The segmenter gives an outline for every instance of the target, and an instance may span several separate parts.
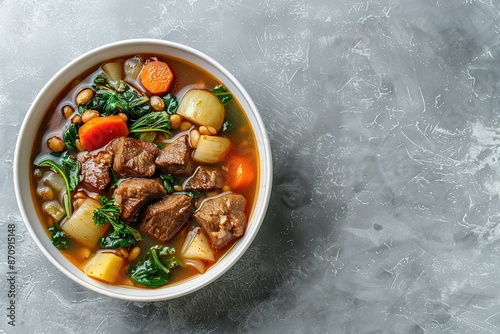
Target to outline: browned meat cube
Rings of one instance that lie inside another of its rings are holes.
[[[192,174],[194,167],[191,157],[192,150],[188,142],[188,135],[183,135],[173,141],[160,150],[156,158],[155,162],[159,169],[164,173],[166,173],[184,176],[188,176]]]
[[[81,164],[81,170],[82,180],[84,183],[97,191],[102,193],[107,187],[111,180],[110,173],[109,173],[113,160],[113,156],[109,153],[105,151],[101,151],[96,154],[91,156],[86,154],[82,159],[78,158]]]
[[[209,168],[203,166],[199,166],[196,170],[194,174],[188,179],[184,185],[184,190],[204,190],[219,189],[223,187],[224,183],[224,178],[223,171],[219,169]]]
[[[120,183],[114,193],[115,197],[115,201],[120,207],[120,217],[127,222],[132,222],[137,219],[140,209],[148,202],[160,199],[166,195],[166,191],[162,183],[159,179],[133,178],[129,178]]]
[[[128,137],[119,137],[111,142],[106,149],[114,155],[113,169],[116,174],[123,178],[126,177],[150,177],[154,174],[156,167],[154,162],[155,158],[158,153],[158,149],[155,144],[149,142]]]
[[[194,215],[195,220],[203,227],[211,241],[213,249],[217,252],[231,241],[243,235],[246,227],[246,217],[244,211],[246,204],[245,198],[241,195],[233,193],[229,193],[224,195],[208,199],[203,203],[201,207]]]
[[[184,194],[172,194],[159,201],[148,206],[141,218],[140,231],[160,242],[164,243],[171,239],[179,230],[191,217],[193,213],[193,207],[191,197]]]

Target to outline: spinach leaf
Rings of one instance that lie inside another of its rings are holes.
[[[113,231],[108,235],[109,239],[105,237],[101,238],[99,242],[104,248],[115,248],[119,246],[123,243],[124,244],[130,243],[129,246],[134,245],[136,241],[142,240],[142,238],[139,231],[129,225],[124,223],[120,218],[120,210],[119,206],[115,204],[114,200],[109,199],[104,196],[100,196],[98,200],[101,205],[101,207],[95,210],[93,214],[93,220],[96,225],[101,226],[109,222],[113,226]]]
[[[86,105],[78,107],[78,112],[81,114],[87,110],[97,110],[103,116],[115,115],[122,111],[131,119],[136,119],[146,114],[150,108],[148,104],[149,98],[137,91],[123,81],[124,87],[118,91],[114,89],[103,74],[99,74],[94,80],[93,86],[96,92],[92,98]]]
[[[211,91],[219,100],[224,105],[228,103],[232,100],[232,94],[228,91],[226,87],[222,85],[218,85],[220,86],[217,86],[213,89]]]
[[[71,124],[66,130],[63,134],[63,140],[65,144],[66,148],[69,152],[77,152],[79,151],[77,147],[76,146],[76,140],[78,137],[78,128],[76,124]]]
[[[79,174],[80,170],[80,164],[71,156],[70,156],[66,150],[62,155],[59,156],[49,153],[41,155],[35,159],[34,164],[39,167],[49,167],[53,171],[60,174],[63,178],[65,184],[66,190],[63,196],[63,200],[67,217],[69,218],[72,213],[72,206],[70,202],[71,197],[71,193],[77,186],[80,180]]]
[[[177,109],[178,109],[179,103],[177,99],[174,95],[170,94],[168,94],[162,97],[162,98],[165,104],[165,110],[168,114],[172,114],[176,113]]]
[[[157,245],[151,247],[147,254],[135,265],[129,267],[129,272],[130,276],[133,281],[139,284],[154,288],[162,286],[169,282],[170,278],[170,270],[178,266],[182,266],[181,262],[170,256],[175,253],[175,249],[167,246]]]
[[[69,239],[67,235],[57,226],[53,226],[48,229],[51,235],[51,239],[54,246],[59,249],[66,249],[69,245]]]
[[[158,112],[151,112],[143,116],[135,121],[129,128],[129,132],[130,134],[138,136],[138,134],[146,132],[161,132],[167,135],[171,135],[170,128],[170,119],[168,113],[164,111]]]
[[[226,120],[223,123],[222,128],[222,132],[230,131],[232,129],[233,125],[230,121]]]

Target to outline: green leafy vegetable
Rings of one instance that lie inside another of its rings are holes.
[[[233,125],[230,121],[226,120],[223,123],[222,128],[222,132],[224,132],[228,131],[232,129]]]
[[[170,256],[175,253],[175,249],[167,246],[157,245],[151,247],[147,254],[135,265],[129,267],[129,272],[130,276],[133,281],[139,284],[154,288],[162,286],[169,282],[170,278],[170,270],[178,266],[182,266],[181,262]]]
[[[110,85],[105,76],[102,74],[95,77],[94,82],[94,86],[96,93],[87,104],[78,107],[78,112],[81,114],[87,110],[97,110],[103,116],[115,115],[122,111],[131,119],[137,119],[146,114],[150,108],[148,104],[149,98],[134,89],[124,82],[125,86],[122,91],[118,92]]]
[[[121,80],[115,82],[111,82],[105,74],[101,73],[99,74],[98,74],[94,80],[94,85],[97,87],[107,89],[115,90],[120,93],[125,91],[130,88],[129,87],[125,81]]]
[[[59,156],[49,153],[41,155],[35,159],[34,164],[39,167],[49,167],[53,171],[60,174],[63,178],[65,184],[66,190],[63,196],[63,200],[67,218],[69,218],[72,213],[72,206],[70,202],[71,197],[71,193],[77,186],[80,180],[79,174],[80,170],[80,164],[71,156],[70,156],[66,150],[62,155]]]
[[[53,226],[48,229],[51,235],[51,239],[54,246],[59,249],[66,249],[69,245],[69,239],[67,235],[57,226]]]
[[[63,140],[65,144],[66,148],[69,152],[77,152],[79,151],[77,147],[76,146],[76,140],[78,137],[78,128],[76,124],[71,124],[66,130],[63,134]]]
[[[171,134],[170,129],[170,119],[168,113],[164,111],[158,112],[151,112],[143,116],[135,121],[129,128],[129,132],[130,134],[138,136],[138,134],[146,132],[160,132],[169,135]]]
[[[170,94],[168,94],[162,97],[162,98],[165,104],[165,110],[168,114],[172,114],[176,113],[177,109],[178,109],[179,103],[177,99],[174,95]]]
[[[229,103],[232,99],[232,94],[228,91],[226,87],[222,85],[220,85],[216,87],[210,91],[218,98],[221,103],[225,105],[225,104]]]
[[[136,241],[142,240],[142,238],[139,231],[123,222],[120,218],[120,208],[113,200],[109,199],[104,196],[100,196],[98,200],[101,205],[101,207],[95,210],[93,214],[93,220],[96,225],[101,226],[109,222],[113,226],[113,231],[106,237],[101,238],[99,242],[103,248],[115,248],[123,244],[134,245]]]
[[[163,174],[159,177],[163,180],[163,184],[168,194],[175,192],[173,186],[176,185],[176,181],[174,176],[171,174]]]

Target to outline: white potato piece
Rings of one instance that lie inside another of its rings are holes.
[[[224,106],[215,95],[208,91],[197,89],[191,89],[182,98],[178,108],[177,113],[193,123],[199,126],[203,125],[212,127],[219,131],[224,121],[225,113]]]
[[[65,222],[61,224],[61,229],[69,236],[90,248],[94,247],[109,227],[109,223],[101,226],[98,226],[94,223],[93,216],[94,211],[101,206],[95,199],[87,198],[69,218]]]
[[[93,278],[110,283],[114,283],[118,274],[122,268],[125,262],[125,259],[117,255],[113,252],[105,251],[100,251],[95,254],[84,266],[83,270],[86,275]]]
[[[183,254],[185,258],[190,259],[196,259],[204,261],[209,261],[213,262],[215,259],[213,252],[208,239],[205,234],[201,229],[196,229],[194,238],[191,243],[187,249]]]
[[[51,201],[47,201],[42,204],[42,208],[43,212],[53,217],[56,222],[57,222],[61,221],[64,217],[66,213],[64,209],[61,205],[57,200],[49,200]]]
[[[193,160],[194,160],[200,163],[204,163],[211,164],[220,162],[225,156],[229,150],[231,143],[229,139],[224,137],[207,135],[201,135],[198,141],[197,146],[193,154]]]

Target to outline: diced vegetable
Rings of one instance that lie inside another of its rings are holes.
[[[225,113],[224,106],[215,95],[208,91],[196,89],[191,89],[183,97],[178,108],[177,113],[197,125],[213,126],[218,132],[224,121]]]
[[[95,254],[84,266],[83,270],[86,275],[96,279],[110,283],[113,283],[125,263],[125,259],[117,255],[113,252],[105,251],[100,251]]]
[[[183,254],[185,258],[192,259],[196,259],[204,261],[209,261],[213,262],[215,259],[212,249],[209,243],[208,239],[204,233],[199,227],[189,232],[186,238],[185,246],[187,246],[185,250],[183,249]]]
[[[126,60],[124,64],[125,80],[132,81],[134,81],[137,77],[141,70],[143,66],[143,63],[140,57],[136,56],[133,57]]]
[[[157,60],[152,60],[145,63],[140,74],[140,80],[145,89],[154,94],[158,94],[166,92],[169,88],[173,80],[173,73],[169,67],[167,63]]]
[[[102,67],[103,71],[108,75],[108,81],[111,87],[112,87],[118,91],[123,91],[124,87],[124,84],[122,80],[123,75],[123,71],[122,64],[118,62],[111,62],[109,63],[105,63]]]
[[[120,116],[116,115],[114,116],[98,117],[90,120],[79,128],[79,136],[81,145],[87,150],[91,151],[102,147],[114,139],[123,136],[127,136],[129,132],[126,123]]]
[[[247,187],[255,178],[255,173],[251,163],[248,159],[243,156],[233,156],[227,164],[228,173],[229,177],[229,185],[231,189],[237,189]]]
[[[198,162],[203,163],[211,164],[216,163],[222,160],[230,148],[231,143],[229,139],[224,137],[216,136],[201,135],[198,142],[197,147],[193,154],[193,159]]]
[[[61,174],[52,172],[47,172],[49,173],[45,174],[43,182],[44,184],[45,185],[49,187],[58,194],[61,190],[65,188],[65,184],[63,176]]]
[[[89,247],[94,247],[107,230],[109,226],[107,223],[99,226],[94,223],[93,217],[94,211],[101,207],[99,203],[93,199],[87,198],[73,214],[71,217],[61,224],[61,229],[70,237]]]
[[[53,200],[45,202],[42,204],[42,208],[43,212],[53,217],[56,222],[59,222],[65,215],[65,211],[61,204],[56,200]]]

